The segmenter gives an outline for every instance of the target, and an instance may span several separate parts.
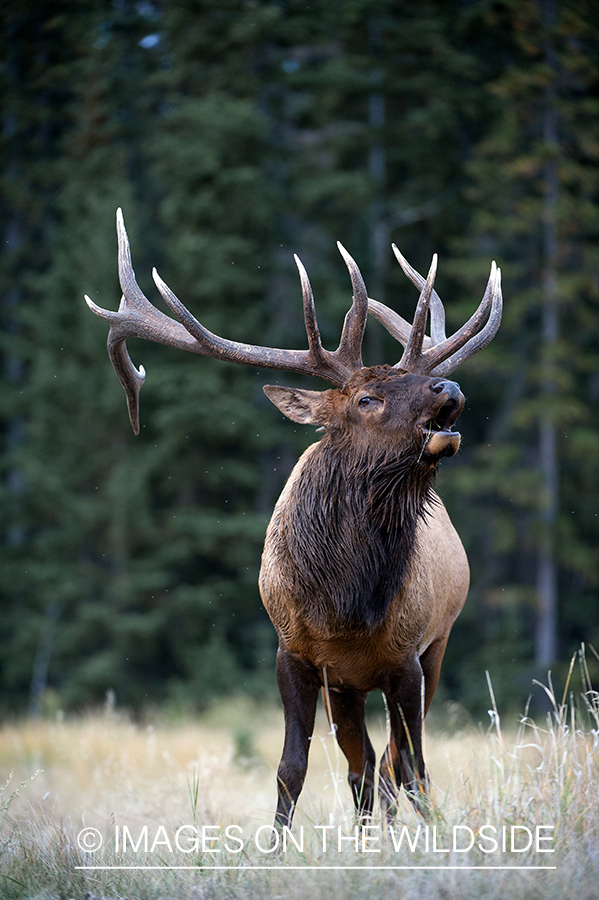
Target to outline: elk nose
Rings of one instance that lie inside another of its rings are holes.
[[[461,393],[459,385],[455,382],[446,380],[441,380],[435,382],[430,385],[430,388],[433,393],[439,394],[443,392],[447,392],[449,399],[458,401]]]

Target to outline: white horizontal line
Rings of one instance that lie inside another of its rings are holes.
[[[415,865],[379,866],[365,866],[321,865],[317,866],[303,865],[292,866],[288,865],[221,866],[217,865],[196,866],[186,865],[161,866],[155,865],[92,865],[88,866],[75,866],[75,870],[192,870],[196,871],[213,870],[238,870],[242,871],[263,870],[271,870],[275,871],[288,870],[354,870],[358,871],[371,870],[465,870],[556,870],[558,866],[528,866],[524,865],[502,866],[484,865],[480,866],[470,865],[461,865],[419,866]]]

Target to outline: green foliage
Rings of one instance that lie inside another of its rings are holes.
[[[466,444],[455,478],[448,479],[448,492],[464,505],[463,521],[457,522],[469,545],[474,577],[473,595],[481,609],[465,613],[471,624],[463,647],[475,640],[482,650],[470,658],[476,666],[492,655],[508,653],[513,679],[531,657],[535,619],[539,619],[536,578],[539,557],[549,541],[557,573],[559,646],[562,652],[575,647],[583,629],[587,640],[596,641],[599,631],[596,598],[599,536],[597,510],[596,419],[598,331],[596,274],[599,240],[598,134],[596,117],[586,115],[597,89],[597,17],[583,3],[565,7],[548,2],[509,5],[509,18],[490,19],[510,41],[508,61],[487,85],[494,115],[491,127],[477,145],[469,161],[468,200],[475,204],[469,230],[452,245],[464,258],[456,261],[466,285],[478,271],[475,257],[504,259],[505,316],[498,339],[459,375],[473,408],[486,409],[474,440]],[[549,522],[542,433],[549,425],[555,437],[554,453],[556,506]],[[508,622],[514,651],[502,630]]]
[[[503,267],[506,310],[500,336],[458,374],[469,403],[463,419],[463,451],[441,472],[440,488],[467,547],[473,570],[473,593],[450,641],[442,689],[477,710],[487,701],[477,691],[480,669],[491,668],[500,703],[510,696],[518,706],[530,677],[536,597],[533,572],[543,537],[537,452],[539,427],[549,402],[542,386],[552,377],[551,417],[558,429],[560,492],[555,544],[560,590],[560,651],[599,638],[596,415],[598,213],[596,100],[597,14],[584,0],[561,6],[551,34],[556,58],[547,65],[542,3],[374,2],[198,0],[136,4],[132,0],[34,4],[6,0],[2,14],[4,125],[0,145],[6,242],[0,260],[2,306],[2,506],[0,668],[5,708],[41,710],[43,691],[52,690],[63,706],[82,707],[114,689],[118,702],[137,708],[160,701],[202,708],[225,690],[272,691],[275,639],[256,590],[265,524],[287,474],[312,435],[282,419],[263,396],[260,386],[279,377],[131,340],[130,355],[149,372],[141,397],[141,436],[128,432],[124,399],[105,354],[105,324],[90,315],[82,300],[84,292],[108,309],[118,306],[114,210],[123,206],[138,280],[152,302],[159,300],[150,276],[152,265],[204,325],[227,338],[272,346],[305,347],[299,285],[291,254],[298,252],[311,274],[324,344],[335,347],[351,295],[346,272],[334,246],[339,238],[357,258],[373,295],[410,316],[416,296],[397,266],[389,267],[389,242],[394,239],[417,268],[425,270],[434,249],[442,253],[438,290],[448,299],[448,324],[458,327],[471,313],[494,254]],[[544,173],[551,153],[541,125],[548,84],[553,84],[558,120],[559,339],[549,348],[542,338]],[[366,362],[397,361],[399,350],[376,323],[368,327]]]

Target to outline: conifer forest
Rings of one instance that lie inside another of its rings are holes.
[[[481,299],[493,258],[503,270],[504,315],[497,338],[455,373],[468,402],[460,420],[461,451],[441,464],[436,484],[466,548],[471,568],[471,594],[450,638],[436,704],[456,703],[477,717],[489,708],[485,670],[490,672],[499,706],[522,711],[533,679],[564,673],[581,643],[599,650],[599,5],[591,0],[78,0],[3,0],[2,11],[0,177],[1,181],[0,564],[0,712],[7,716],[89,708],[113,692],[117,704],[139,712],[162,705],[199,712],[227,693],[276,698],[274,630],[261,604],[257,582],[265,527],[295,459],[319,435],[284,418],[261,392],[265,382],[324,388],[317,380],[237,366],[138,340],[128,342],[132,359],[149,373],[141,395],[141,435],[132,434],[123,393],[106,354],[107,324],[87,310],[84,293],[107,310],[119,307],[115,210],[123,207],[138,281],[151,302],[164,309],[151,277],[152,266],[209,330],[236,341],[298,350],[307,346],[295,252],[310,273],[324,347],[336,347],[352,288],[336,243],[339,239],[360,265],[369,293],[411,321],[418,294],[393,259],[392,242],[421,273],[439,253],[437,282],[452,331],[466,321]],[[402,351],[377,321],[368,321],[364,364],[396,363]]]

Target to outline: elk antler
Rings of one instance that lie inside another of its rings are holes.
[[[435,254],[426,280],[410,266],[396,246],[392,244],[394,253],[405,274],[421,291],[412,325],[385,305],[370,299],[368,303],[369,311],[405,348],[401,359],[395,367],[410,372],[443,376],[448,374],[464,361],[487,345],[495,335],[499,327],[502,311],[501,274],[493,261],[486,290],[478,308],[465,325],[448,338],[445,334],[445,314],[443,304],[433,287],[436,271],[437,258]],[[426,320],[430,308],[431,337],[425,336]],[[486,324],[481,328],[486,318]]]
[[[338,247],[349,271],[353,289],[353,303],[346,316],[339,346],[334,352],[324,350],[320,339],[311,287],[304,267],[296,256],[302,287],[305,323],[309,350],[283,350],[239,343],[221,338],[209,331],[191,314],[153,269],[153,277],[158,290],[178,321],[174,320],[158,310],[149,302],[137,284],[131,261],[130,248],[120,208],[117,215],[119,278],[123,294],[118,312],[101,309],[86,295],[86,302],[92,311],[109,322],[108,350],[114,368],[126,393],[130,420],[135,434],[139,434],[139,392],[145,380],[144,367],[136,369],[129,356],[125,343],[128,337],[139,337],[192,352],[237,363],[319,376],[335,386],[343,386],[355,371],[362,368],[361,348],[368,309],[368,299],[364,282],[355,261],[338,242]]]

